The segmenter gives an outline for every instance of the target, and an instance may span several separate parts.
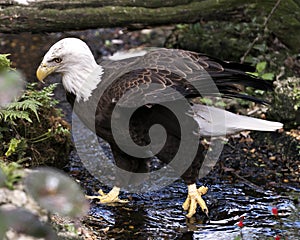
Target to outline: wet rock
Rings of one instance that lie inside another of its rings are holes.
[[[8,189],[4,188],[0,188],[0,204],[6,203],[8,201],[7,194],[9,191]]]
[[[18,207],[24,206],[28,201],[28,197],[26,195],[24,191],[18,190],[14,190],[9,194],[11,194],[10,199],[13,205],[17,206]]]

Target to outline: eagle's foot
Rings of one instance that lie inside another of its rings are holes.
[[[86,195],[86,198],[89,199],[98,199],[99,201],[99,203],[106,203],[104,204],[111,203],[127,203],[128,201],[129,200],[124,200],[119,198],[119,196],[120,188],[115,186],[114,186],[112,190],[110,192],[106,194],[100,189],[98,192],[100,195],[96,196],[90,196]]]
[[[187,218],[191,218],[196,212],[197,206],[198,203],[204,213],[208,216],[208,209],[205,202],[202,198],[202,195],[206,194],[208,190],[208,188],[204,186],[201,186],[201,187],[197,189],[196,186],[196,184],[190,184],[192,185],[188,185],[188,196],[182,206],[185,211],[188,211],[188,214],[186,216]]]

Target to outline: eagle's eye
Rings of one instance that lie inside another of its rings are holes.
[[[55,63],[59,63],[63,60],[60,58],[54,58],[53,61],[57,62]]]

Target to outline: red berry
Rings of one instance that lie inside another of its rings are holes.
[[[280,240],[280,236],[278,235],[276,235],[274,239],[275,240]]]
[[[242,220],[240,220],[238,224],[238,227],[242,228],[244,225]]]
[[[273,207],[272,210],[273,215],[278,216],[278,209],[275,207]]]

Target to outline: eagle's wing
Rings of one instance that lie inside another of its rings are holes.
[[[101,63],[105,68],[105,72],[108,72],[104,78],[103,87],[106,84],[104,93],[106,101],[110,101],[124,107],[134,107],[152,103],[152,104],[172,101],[184,98],[192,98],[202,96],[216,95],[221,93],[227,97],[237,97],[259,102],[263,102],[258,99],[239,93],[242,90],[241,85],[254,87],[260,89],[267,90],[273,87],[271,83],[252,76],[247,73],[253,71],[253,67],[236,63],[225,62],[205,55],[188,51],[169,49],[161,49],[159,50],[151,51],[145,55],[119,61],[108,61]]]
[[[140,69],[134,70],[125,74],[118,79],[104,92],[104,96],[108,96],[112,103],[118,103],[119,106],[126,107],[135,107],[148,104],[154,104],[173,101],[185,98],[196,97],[200,95],[198,91],[184,78],[167,70],[162,70],[147,68],[149,69]]]
[[[236,97],[258,102],[264,102],[249,96],[240,94],[244,86],[255,87],[253,88],[264,90],[273,90],[273,85],[271,81],[266,81],[249,74],[250,72],[254,72],[255,68],[249,65],[241,64],[233,62],[228,62],[199,53],[189,51],[174,49],[163,49],[160,51],[155,51],[151,52],[145,56],[147,64],[151,68],[157,66],[158,69],[166,69],[184,78],[200,91],[202,96],[213,95],[221,93],[227,97]]]

